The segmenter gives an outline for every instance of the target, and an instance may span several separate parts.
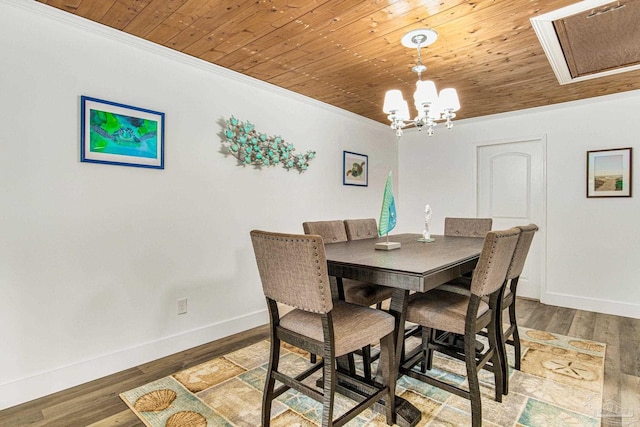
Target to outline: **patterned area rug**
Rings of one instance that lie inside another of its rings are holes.
[[[605,344],[520,327],[523,352],[521,371],[510,369],[509,393],[500,404],[493,400],[493,375],[485,370],[481,375],[483,426],[599,426],[602,398]],[[147,426],[191,427],[220,426],[260,426],[262,392],[268,359],[268,341],[263,341],[248,347],[121,394],[123,400]],[[398,380],[396,394],[407,400],[421,410],[423,416],[418,426],[470,426],[470,401],[404,376]],[[272,426],[316,426],[321,418],[321,405],[299,393],[289,390],[277,399],[272,408]],[[464,384],[464,364],[454,359],[436,356],[431,373],[456,384]],[[291,346],[283,346],[280,364],[290,373],[299,372],[309,366],[309,355]],[[383,416],[368,410],[346,425],[353,426],[387,426]],[[353,403],[341,396],[336,401],[336,412],[344,413]],[[513,362],[512,346],[507,346],[510,362]],[[317,376],[308,380],[313,385]]]

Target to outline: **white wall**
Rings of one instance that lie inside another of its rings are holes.
[[[386,176],[390,169],[397,173],[396,140],[385,126],[120,33],[32,1],[4,0],[0,5],[0,49],[2,53],[0,109],[0,292],[1,296],[0,409],[268,322],[248,232],[254,228],[301,233],[303,220],[378,216]],[[79,96],[85,95],[166,113],[166,161],[164,170],[84,163],[79,162]],[[306,172],[288,171],[279,166],[261,170],[237,166],[235,159],[221,154],[221,120],[232,116],[252,121],[261,132],[280,135],[302,152],[312,149],[318,153]],[[369,187],[342,186],[342,150],[369,154]],[[188,297],[188,315],[176,315],[176,299]]]
[[[640,198],[637,194],[637,176],[632,198],[586,198],[586,150],[634,147],[633,170],[638,171],[638,137],[640,126],[637,115],[640,104],[640,90],[621,94],[512,113],[456,122],[451,132],[439,126],[434,137],[428,138],[424,132],[406,132],[399,144],[399,215],[400,231],[421,232],[423,225],[425,204],[429,203],[433,210],[434,233],[443,233],[444,216],[476,216],[474,177],[475,143],[514,140],[535,136],[546,136],[547,206],[546,219],[546,286],[540,300],[548,304],[640,318],[640,289],[637,278],[640,274],[640,244],[638,222],[640,215]]]

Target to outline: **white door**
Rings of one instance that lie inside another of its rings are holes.
[[[505,229],[513,226],[534,223],[539,226],[539,231],[535,234],[522,275],[519,280],[517,292],[520,296],[539,300],[544,293],[545,285],[545,214],[546,210],[545,175],[545,137],[539,137],[502,142],[491,142],[476,144],[477,186],[476,184],[477,217],[493,217],[493,229]]]

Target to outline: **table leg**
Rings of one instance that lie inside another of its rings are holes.
[[[394,288],[389,309],[389,313],[393,315],[395,319],[395,327],[394,336],[396,344],[395,360],[393,369],[397,372],[400,365],[404,341],[406,314],[408,303],[409,290],[395,289]]]
[[[394,289],[391,300],[389,311],[395,318],[395,324],[394,337],[396,345],[395,358],[393,362],[392,372],[395,372],[396,378],[398,377],[398,369],[400,365],[402,350],[404,343],[406,312],[408,301],[409,291],[401,289]],[[399,426],[406,427],[411,427],[416,425],[421,419],[422,414],[416,407],[406,400],[400,397],[396,396],[396,410],[397,418],[396,422]],[[377,378],[382,378],[381,369],[388,369],[388,367],[382,365],[382,360],[378,363]],[[381,407],[377,410],[383,410],[385,407]]]
[[[343,277],[329,276],[331,293],[333,299],[345,300],[342,278]]]

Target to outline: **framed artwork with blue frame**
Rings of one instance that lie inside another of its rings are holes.
[[[87,162],[160,169],[164,169],[164,113],[84,96],[81,96],[81,162]]]
[[[368,157],[367,155],[355,153],[347,151],[343,151],[343,185],[364,186],[368,186]]]

